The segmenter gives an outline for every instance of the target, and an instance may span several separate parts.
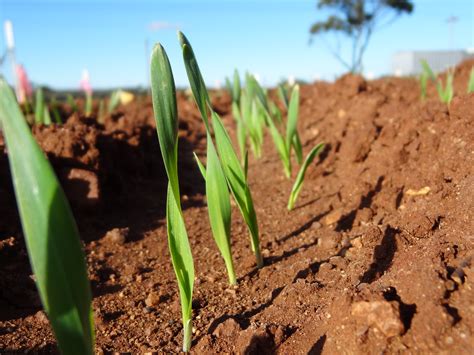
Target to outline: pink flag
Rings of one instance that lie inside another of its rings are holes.
[[[92,88],[90,82],[89,72],[86,70],[85,69],[82,73],[82,78],[80,82],[80,88],[88,95],[92,95]]]
[[[21,103],[25,103],[28,99],[32,97],[32,93],[33,93],[31,85],[28,79],[28,77],[26,71],[22,65],[17,65],[16,68],[16,73],[18,80],[19,85],[18,92],[18,101]]]

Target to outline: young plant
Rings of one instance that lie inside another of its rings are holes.
[[[68,94],[66,99],[68,104],[73,112],[77,112],[78,110],[77,104],[76,103],[72,95],[70,94]]]
[[[167,54],[161,45],[157,44],[153,50],[151,62],[152,96],[153,106],[160,148],[169,182],[168,181],[166,211],[168,242],[173,267],[178,281],[179,293],[181,304],[183,328],[184,332],[183,345],[183,351],[188,352],[191,346],[192,330],[192,300],[194,277],[194,270],[193,259],[181,207],[178,177],[178,119],[175,83]]]
[[[474,67],[472,67],[470,73],[468,84],[467,91],[468,94],[474,92]]]
[[[40,87],[36,90],[35,101],[35,123],[38,124],[42,124],[44,123],[44,119],[45,105],[43,91]]]
[[[293,147],[297,158],[298,164],[301,164],[303,160],[302,146],[297,129],[297,124],[299,112],[300,99],[299,90],[299,85],[296,85],[292,91],[291,96],[288,107],[287,121],[286,142],[289,151],[289,155],[291,158],[291,151]]]
[[[50,164],[34,139],[16,101],[13,93],[4,79],[0,77],[0,121],[8,150],[9,160],[14,188],[27,248],[32,268],[36,278],[36,283],[43,306],[48,316],[60,350],[64,354],[93,354],[94,342],[94,330],[90,288],[85,260],[76,224],[67,200]]]
[[[53,96],[50,107],[51,107],[51,111],[53,115],[54,120],[57,124],[61,124],[62,122],[61,116],[58,109],[58,104],[55,97]]]
[[[90,117],[92,113],[93,99],[92,93],[87,92],[85,95],[85,108],[84,112],[86,117]]]
[[[256,214],[247,180],[247,174],[241,166],[233,147],[229,136],[219,116],[214,112],[212,112],[212,125],[215,137],[217,150],[224,173],[229,187],[250,232],[251,238],[251,246],[252,250],[255,254],[258,268],[263,267],[263,259],[260,251],[258,226]],[[188,77],[193,94],[207,129],[209,132],[208,111],[210,104],[209,96],[191,45],[185,36],[180,31],[178,35],[180,41],[183,53],[183,57]]]
[[[421,60],[423,72],[421,76],[420,81],[422,93],[422,98],[426,97],[426,91],[427,81],[429,80],[436,84],[436,88],[440,101],[449,105],[454,95],[453,82],[454,76],[454,72],[450,69],[447,74],[446,83],[444,87],[441,79],[436,76],[430,67],[426,60]]]
[[[111,93],[108,104],[108,112],[109,114],[112,112],[119,106],[120,102],[120,98],[121,90],[116,90]]]
[[[309,165],[313,162],[314,158],[318,155],[324,147],[324,143],[320,143],[312,149],[306,158],[298,173],[290,194],[289,200],[287,206],[288,210],[292,210],[303,185],[304,180],[306,171]]]

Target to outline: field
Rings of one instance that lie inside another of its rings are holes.
[[[285,178],[277,152],[270,136],[266,134],[262,157],[257,160],[250,154],[249,179],[258,218],[265,266],[258,270],[248,244],[248,230],[233,204],[232,242],[238,285],[229,287],[223,261],[211,235],[205,198],[205,184],[192,155],[193,151],[204,158],[206,151],[206,132],[195,104],[183,91],[178,94],[179,128],[179,170],[184,216],[195,262],[196,273],[193,306],[193,353],[297,354],[470,353],[474,344],[474,94],[465,94],[472,60],[456,68],[454,83],[455,95],[449,106],[440,102],[432,85],[428,89],[428,100],[421,101],[419,82],[413,78],[384,78],[369,82],[355,75],[345,75],[333,83],[318,82],[301,86],[299,130],[305,154],[321,140],[327,145],[308,170],[304,187],[293,211],[285,209],[293,182]],[[104,125],[76,114],[70,115],[66,104],[61,113],[69,119],[62,125],[35,126],[32,131],[57,172],[73,208],[84,243],[92,288],[96,327],[96,352],[173,353],[181,351],[181,313],[177,286],[169,256],[165,222],[166,177],[158,145],[151,98],[141,97],[105,117]],[[21,230],[4,143],[0,137],[0,348],[2,353],[57,353],[56,343],[38,297]],[[229,94],[224,91],[212,92],[213,108],[223,117],[233,139],[236,135]]]

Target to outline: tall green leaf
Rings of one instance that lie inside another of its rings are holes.
[[[299,87],[297,84],[292,91],[291,98],[289,103],[287,121],[286,140],[286,144],[289,150],[289,154],[291,157],[291,150],[292,144],[295,134],[297,134],[297,125],[299,109],[300,100],[299,91]]]
[[[213,111],[212,116],[213,127],[215,134],[216,144],[224,171],[226,177],[231,191],[250,232],[251,238],[251,247],[256,256],[257,262],[257,267],[263,267],[263,259],[260,252],[258,227],[257,218],[250,190],[248,186],[245,170],[244,172],[235,153],[229,136],[219,116]]]
[[[0,121],[8,150],[10,164],[14,187],[29,256],[43,306],[48,316],[62,354],[93,354],[94,335],[90,288],[84,255],[75,221],[64,193],[49,163],[34,139],[16,101],[13,93],[4,79],[0,78]]]
[[[178,121],[175,84],[168,57],[162,46],[158,43],[153,50],[151,62],[152,98],[157,131],[160,147],[169,181],[167,193],[167,221],[168,243],[173,266],[178,282],[181,305],[184,336],[183,345],[183,351],[188,352],[191,346],[192,328],[192,299],[194,276],[194,270],[193,259],[181,208],[179,188],[177,163],[178,155]]]
[[[230,284],[236,284],[236,278],[232,258],[230,241],[231,223],[231,215],[230,196],[226,178],[210,135],[208,133],[207,154],[206,183],[206,191],[209,217],[212,231],[216,243],[223,257],[227,270]]]
[[[291,191],[288,203],[287,210],[292,210],[303,185],[304,180],[306,171],[309,166],[313,161],[316,156],[321,152],[324,147],[324,143],[320,143],[312,149],[308,155],[305,160],[299,171]]]
[[[201,73],[191,45],[188,40],[182,32],[178,32],[178,37],[182,48],[184,61],[186,70],[194,97],[199,109],[207,130],[209,130],[208,115],[207,107],[211,103],[205,83]]]
[[[233,92],[233,101],[239,104],[240,100],[241,90],[240,76],[237,69],[234,70],[233,83],[233,88],[232,86]]]

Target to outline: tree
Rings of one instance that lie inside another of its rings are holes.
[[[314,36],[319,36],[329,33],[341,34],[348,37],[352,43],[350,60],[344,59],[340,51],[340,44],[338,39],[336,50],[326,42],[332,54],[336,57],[339,62],[352,72],[359,73],[363,70],[362,60],[372,34],[377,29],[391,23],[397,18],[404,13],[412,13],[414,6],[411,0],[318,0],[317,7],[320,10],[328,10],[330,14],[325,20],[316,22],[311,26],[310,31],[311,37],[310,44]]]

